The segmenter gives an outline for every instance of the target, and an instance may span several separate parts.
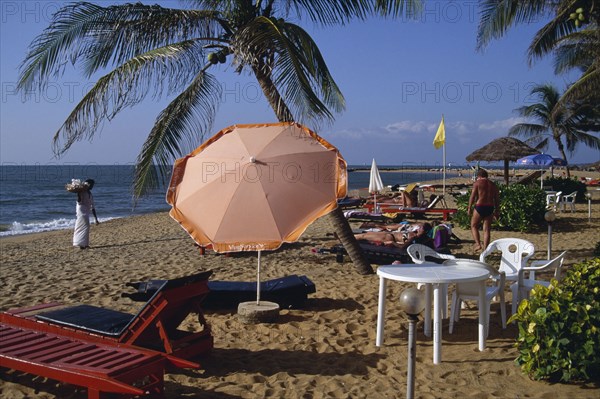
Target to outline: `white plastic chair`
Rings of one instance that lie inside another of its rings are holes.
[[[577,190],[568,195],[562,196],[560,202],[561,209],[562,211],[566,211],[567,206],[570,207],[571,212],[575,212],[575,203],[577,194]]]
[[[449,333],[452,334],[455,321],[459,321],[462,301],[469,300],[477,301],[479,312],[485,312],[486,337],[489,333],[489,326],[491,302],[494,297],[499,297],[502,326],[504,330],[506,327],[506,309],[504,292],[505,278],[505,273],[497,270],[483,262],[473,261],[469,261],[469,265],[488,269],[490,273],[490,278],[494,285],[487,285],[485,289],[485,303],[479,303],[479,283],[460,283],[456,284],[452,295],[450,316],[449,329]],[[465,260],[448,260],[443,264],[452,264],[455,262],[460,262]]]
[[[559,192],[547,194],[546,199],[546,208],[547,210],[551,210],[558,211],[561,199],[562,191],[557,191]]]
[[[439,253],[427,246],[420,244],[411,244],[407,249],[407,253],[415,264],[420,264],[432,260],[441,260],[441,261],[455,259],[455,256],[448,254],[443,254]],[[447,317],[447,311],[448,285],[445,284],[440,285],[442,298],[444,298],[443,303],[441,304],[443,312],[443,318]],[[418,284],[419,290],[423,284]],[[442,262],[435,262],[440,263]]]
[[[407,249],[407,253],[411,258],[413,262],[417,264],[421,264],[425,262],[434,258],[438,260],[442,260],[457,259],[452,255],[439,253],[429,247],[422,244],[411,244]]]
[[[497,268],[499,272],[505,272],[505,280],[512,281],[517,281],[519,277],[519,270],[527,265],[530,258],[534,255],[535,249],[534,244],[527,240],[516,238],[503,238],[492,241],[485,250],[481,253],[479,261],[487,264],[491,263],[487,260],[493,253],[501,252],[500,262]],[[528,276],[532,278],[535,276]]]
[[[505,272],[506,280],[513,281],[517,281],[519,269],[526,266],[530,258],[534,255],[535,247],[530,241],[518,238],[503,238],[492,241],[480,256],[479,261],[487,264],[491,264],[487,259],[500,251],[500,262],[497,270]]]
[[[522,299],[528,298],[530,292],[535,285],[542,285],[547,287],[550,285],[550,281],[544,280],[537,280],[533,278],[525,279],[524,274],[529,271],[530,275],[542,271],[554,269],[554,274],[553,278],[559,281],[561,280],[561,272],[563,261],[567,252],[566,250],[552,260],[540,260],[532,261],[530,265],[522,268],[519,273],[518,280],[511,285],[513,299],[512,304],[512,314],[516,313],[518,305]]]

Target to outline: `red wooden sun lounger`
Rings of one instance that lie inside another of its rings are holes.
[[[399,205],[389,204],[378,204],[379,209],[380,207],[380,212],[385,213],[401,213],[419,214],[423,215],[428,214],[442,214],[444,222],[449,219],[449,215],[456,213],[458,209],[452,208],[430,208],[408,207],[400,207]],[[372,205],[366,205],[370,212],[371,208],[372,210]]]
[[[88,399],[99,399],[102,393],[112,393],[133,396],[149,395],[162,396],[163,390],[165,359],[161,353],[145,350],[126,347],[118,347],[83,341],[59,335],[11,326],[0,322],[0,366],[88,388]]]
[[[57,335],[71,339],[122,347],[139,347],[161,352],[171,365],[177,367],[198,368],[198,363],[188,360],[207,353],[213,348],[213,339],[209,326],[203,315],[201,303],[209,292],[208,279],[212,272],[208,271],[194,275],[170,280],[165,280],[136,315],[88,305],[65,306],[57,303],[39,305],[26,308],[13,309],[0,313],[0,322],[10,326],[24,328]],[[184,330],[177,327],[191,314],[196,314],[201,328],[195,331]]]

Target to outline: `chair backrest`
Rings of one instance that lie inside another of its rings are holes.
[[[548,268],[555,268],[554,274],[554,278],[559,281],[561,281],[562,277],[562,267],[567,251],[563,251],[560,255],[550,261],[548,265]]]
[[[455,259],[455,256],[447,254],[442,254],[437,252],[429,247],[422,244],[411,244],[407,249],[407,253],[411,258],[413,262],[417,264],[421,264],[428,261],[443,260]]]
[[[560,255],[552,259],[547,261],[546,263],[540,264],[541,262],[536,263],[541,265],[529,268],[525,268],[536,272],[537,273],[541,271],[549,270],[554,269],[554,274],[553,278],[559,281],[562,279],[562,265],[564,261],[567,251],[563,251]],[[521,272],[519,279],[519,284],[523,284],[523,277]]]
[[[560,203],[562,194],[562,191],[558,191],[555,195],[555,202],[556,204]]]
[[[489,273],[489,278],[494,280],[496,289],[503,289],[504,283],[504,274],[488,264],[480,261],[469,259],[451,259],[444,262],[444,265],[467,265],[471,267],[476,267],[486,269]],[[479,282],[465,282],[456,284],[456,289],[459,295],[477,296],[479,292]]]
[[[436,195],[431,202],[427,205],[426,209],[431,209],[435,207],[440,200],[441,200],[442,196],[438,195]]]
[[[480,261],[486,263],[486,258],[491,254],[495,252],[501,252],[500,264],[497,270],[505,272],[507,278],[512,276],[514,281],[517,277],[519,269],[526,266],[528,261],[534,254],[535,249],[534,244],[526,240],[517,238],[503,238],[491,242],[485,250],[480,255]]]
[[[575,202],[577,194],[577,191],[575,191],[570,194],[562,197],[564,202]]]

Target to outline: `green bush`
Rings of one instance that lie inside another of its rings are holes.
[[[561,177],[553,177],[543,181],[545,186],[551,186],[554,191],[561,191],[563,195],[567,195],[573,193],[571,192],[577,191],[576,202],[584,202],[585,200],[586,185],[581,182],[571,178]]]
[[[600,256],[600,240],[596,245],[594,251],[594,256]]]
[[[531,231],[535,226],[544,222],[545,204],[545,192],[538,187],[529,187],[518,184],[508,185],[500,185],[500,215],[499,219],[494,221],[493,228],[501,230],[506,230],[524,232]],[[457,208],[457,212],[452,220],[463,228],[469,228],[470,224],[470,218],[467,211],[470,192],[456,198]]]
[[[510,318],[508,322],[517,321],[519,333],[516,344],[519,354],[515,361],[527,375],[536,380],[543,379],[566,382],[599,380],[600,371],[600,284],[600,257],[588,261],[577,264],[568,270],[563,281],[559,283],[553,279],[549,288],[539,285],[533,288],[529,300],[523,300],[519,306],[517,313]]]

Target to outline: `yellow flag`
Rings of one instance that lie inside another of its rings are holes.
[[[442,115],[442,119],[438,128],[437,132],[433,141],[433,144],[436,149],[438,149],[444,145],[445,143],[445,133],[444,118]]]

